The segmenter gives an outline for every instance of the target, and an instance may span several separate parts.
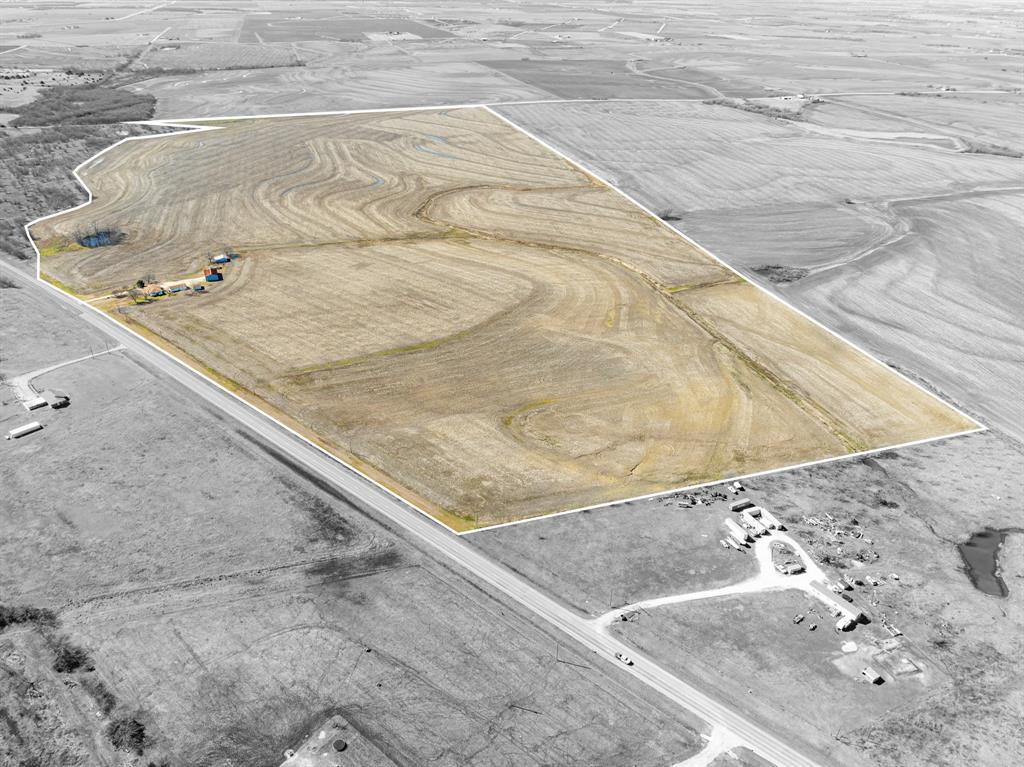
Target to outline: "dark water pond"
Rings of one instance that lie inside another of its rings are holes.
[[[89,248],[93,248],[117,244],[121,240],[123,235],[119,232],[107,230],[108,231],[98,231],[82,236],[78,240],[79,244]]]
[[[1009,592],[1005,582],[999,575],[999,551],[1008,534],[1024,533],[1024,528],[1006,528],[1004,529],[986,529],[976,533],[966,542],[957,546],[964,563],[967,575],[975,587],[984,593],[1001,598],[1006,597]]]

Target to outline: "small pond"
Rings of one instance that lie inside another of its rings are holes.
[[[104,230],[102,231],[96,231],[83,235],[78,238],[78,243],[84,247],[93,248],[117,244],[123,237],[122,233],[111,230]]]
[[[1007,536],[1014,533],[1024,533],[1024,528],[989,529],[975,533],[964,543],[956,545],[964,563],[966,572],[973,585],[985,594],[1003,598],[1007,596],[1009,592],[1005,582],[999,575],[999,551]]]

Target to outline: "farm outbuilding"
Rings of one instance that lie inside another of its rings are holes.
[[[56,409],[66,407],[69,403],[70,399],[68,395],[62,391],[56,390],[45,390],[40,395],[51,408]]]
[[[856,621],[853,616],[843,613],[836,622],[836,629],[841,632],[852,630],[856,626]]]
[[[31,422],[31,423],[9,430],[5,438],[9,440],[13,439],[17,439],[42,429],[44,427],[38,422]]]
[[[865,677],[871,684],[878,685],[882,684],[884,682],[884,678],[875,670],[869,666],[863,668],[861,671],[861,675]]]

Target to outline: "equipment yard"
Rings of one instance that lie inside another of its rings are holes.
[[[95,201],[31,227],[45,277],[146,333],[455,529],[469,529],[753,472],[972,430],[973,422],[760,290],[594,177],[482,107],[199,123],[206,129],[122,143],[79,170]],[[219,251],[237,250],[203,296],[185,288]]]

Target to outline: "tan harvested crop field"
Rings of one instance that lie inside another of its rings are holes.
[[[694,483],[972,429],[971,422],[747,282],[603,184],[481,107],[445,110],[209,122],[216,129],[129,142],[105,154],[80,172],[96,196],[93,204],[33,226],[44,274],[81,295],[99,297],[151,274],[161,281],[197,275],[211,252],[228,243],[242,255],[226,269],[227,279],[202,296],[184,294],[120,308],[121,316],[226,380],[248,397],[287,417],[341,456],[450,525],[463,529],[650,493]],[[74,243],[75,233],[96,224],[126,233],[121,244],[89,250]]]
[[[1015,111],[1020,125],[1024,112],[1015,98],[946,93],[943,97],[871,97],[870,104],[891,108],[883,123],[858,119],[844,127],[832,102],[807,107],[805,121],[777,120],[726,107],[701,104],[552,104],[503,107],[500,112],[619,186],[654,211],[678,218],[675,224],[732,265],[768,283],[780,296],[883,360],[898,367],[985,423],[1024,441],[1024,413],[1018,391],[1024,372],[1024,300],[1016,264],[1024,246],[1022,160],[1008,156],[960,151],[948,143],[957,123],[949,122],[945,136],[936,128],[946,119],[969,120],[979,131],[961,134],[968,142],[1018,146],[1008,126]],[[893,137],[914,134],[912,145]],[[808,129],[822,114],[830,118]]]

